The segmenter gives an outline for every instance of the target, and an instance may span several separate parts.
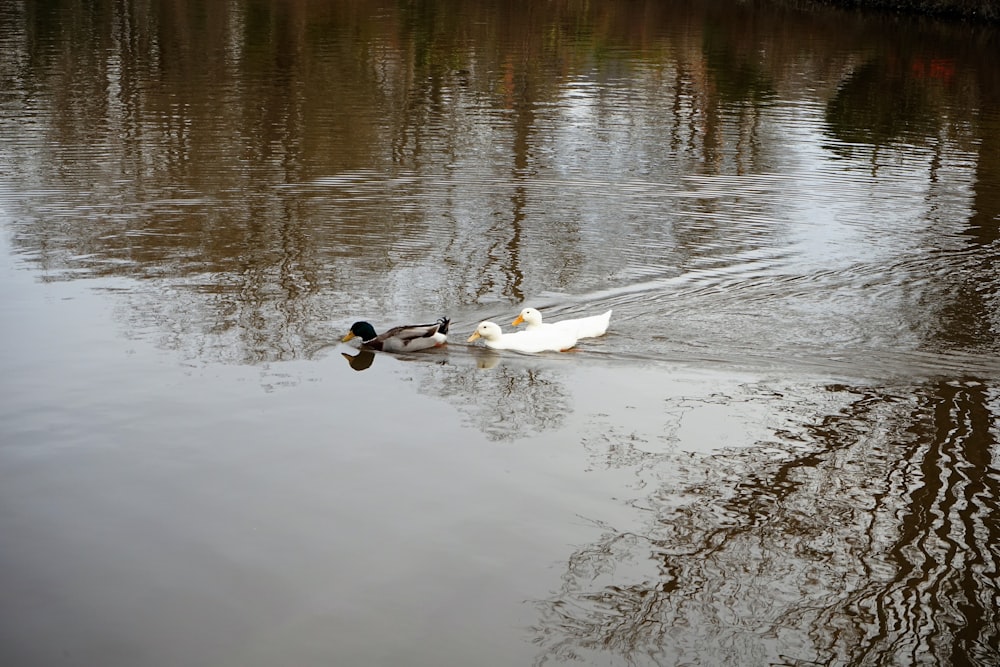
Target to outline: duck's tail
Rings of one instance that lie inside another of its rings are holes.
[[[450,323],[450,319],[446,317],[442,317],[437,320],[438,328],[437,332],[443,334],[447,334]]]

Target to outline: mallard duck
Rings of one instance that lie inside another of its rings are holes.
[[[489,321],[484,321],[479,324],[475,332],[468,339],[468,343],[483,338],[487,346],[493,349],[504,350],[510,350],[527,353],[535,353],[545,351],[565,351],[575,346],[577,338],[572,331],[555,328],[536,331],[527,331],[508,334],[504,334],[498,325]]]
[[[612,311],[611,309],[600,315],[581,318],[569,319],[551,323],[543,323],[541,314],[537,309],[531,307],[523,309],[512,323],[515,327],[525,322],[527,332],[539,331],[551,327],[563,328],[573,331],[578,338],[598,337],[604,335],[608,328]]]
[[[376,350],[394,352],[411,352],[444,345],[447,341],[447,334],[450,321],[447,317],[442,317],[436,323],[430,324],[397,326],[381,334],[377,334],[372,325],[363,321],[355,322],[348,333],[342,338],[342,342],[346,342],[356,337],[360,338],[364,347]]]

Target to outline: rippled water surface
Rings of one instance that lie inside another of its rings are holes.
[[[6,665],[543,665],[997,664],[1000,639],[1000,38],[995,28],[759,2],[155,2],[77,3],[0,3],[0,662]],[[517,355],[464,342],[481,320],[509,323],[528,304],[553,320],[614,310],[609,333],[565,354]],[[415,354],[368,353],[339,341],[356,319],[380,328],[452,317],[449,346]]]

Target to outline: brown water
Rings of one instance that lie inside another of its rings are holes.
[[[4,2],[0,10],[0,665],[767,665],[998,664],[1000,636],[1000,42],[996,29],[751,2],[149,2]],[[463,342],[481,319],[508,324],[526,303],[557,319],[615,309],[609,334],[565,355],[494,353]],[[338,340],[357,318],[379,327],[452,317],[451,345],[418,354],[361,356]]]

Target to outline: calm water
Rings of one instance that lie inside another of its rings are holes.
[[[749,2],[258,2],[67,2],[0,2],[0,663],[7,665],[895,665],[998,664],[1000,616],[1000,38],[996,29]],[[525,304],[555,319],[614,310],[610,334],[562,355],[497,354],[463,342],[481,319],[508,324]],[[449,348],[406,356],[364,355],[338,340],[357,318],[379,327],[452,317]]]

